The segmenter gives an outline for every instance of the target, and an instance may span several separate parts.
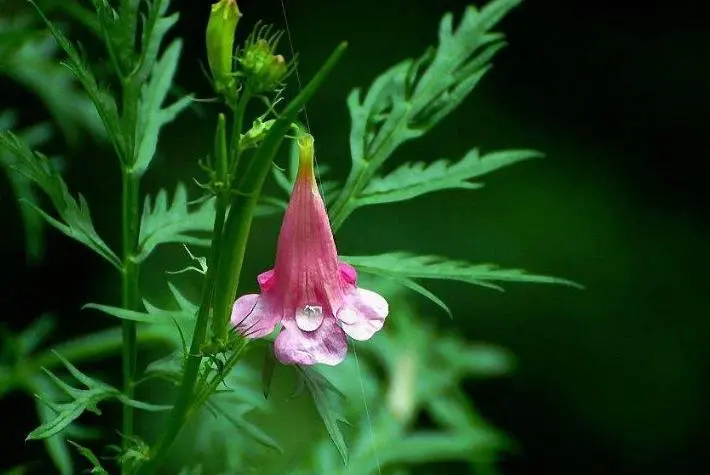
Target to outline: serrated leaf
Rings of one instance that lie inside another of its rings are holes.
[[[348,449],[338,423],[343,418],[337,413],[330,400],[327,393],[329,391],[339,392],[326,378],[316,371],[310,368],[299,367],[303,375],[306,386],[313,400],[319,414],[333,443],[337,449],[345,465],[348,465]]]
[[[350,145],[352,161],[352,169],[340,195],[331,208],[332,227],[336,230],[356,207],[356,199],[384,162],[403,143],[419,137],[432,128],[464,100],[489,68],[489,61],[503,45],[502,36],[488,31],[521,0],[493,0],[480,11],[472,6],[468,7],[457,27],[453,28],[451,14],[444,15],[440,25],[438,46],[427,50],[419,59],[402,61],[378,76],[363,97],[360,89],[352,90],[347,101],[351,119]],[[411,189],[397,197],[396,201],[434,190],[419,188],[416,193]],[[453,185],[448,183],[446,189]]]
[[[99,236],[94,228],[90,215],[88,204],[82,196],[78,194],[78,203],[70,194],[66,185],[58,172],[47,157],[38,153],[34,153],[15,135],[8,131],[0,131],[0,148],[4,148],[15,157],[14,169],[39,186],[50,198],[61,220],[54,219],[31,202],[26,203],[37,211],[50,224],[68,236],[84,244],[119,269],[121,269],[121,261],[116,255]]]
[[[80,53],[61,31],[50,21],[45,16],[33,0],[27,0],[35,7],[58,44],[68,57],[64,64],[82,85],[93,103],[112,142],[115,146],[119,157],[125,160],[126,154],[126,143],[121,129],[121,125],[115,100],[107,91],[101,89]]]
[[[197,207],[191,209],[187,196],[187,190],[184,184],[178,183],[172,202],[169,204],[167,191],[163,189],[158,192],[153,204],[150,195],[146,197],[142,215],[139,242],[139,251],[135,259],[139,262],[145,259],[158,245],[168,243],[179,243],[197,245],[209,245],[211,239],[194,235],[194,233],[206,233],[212,231],[214,223],[214,199],[202,201]]]
[[[474,178],[520,161],[540,156],[538,152],[530,150],[510,150],[490,153],[481,157],[477,149],[472,149],[459,162],[451,163],[447,160],[439,160],[427,165],[422,162],[410,163],[405,164],[385,176],[373,178],[356,200],[356,206],[389,203],[408,200],[430,192],[454,189],[475,189],[484,186],[479,183],[473,183],[469,181]]]
[[[163,108],[164,103],[170,90],[180,57],[182,44],[180,40],[174,40],[157,63],[153,67],[149,81],[143,86],[135,131],[136,142],[135,151],[131,165],[132,171],[140,176],[145,172],[154,157],[161,128],[166,124],[173,121],[191,102],[191,96],[184,97],[167,107]]]
[[[27,202],[37,206],[39,202],[38,194],[29,179],[14,169],[16,159],[8,150],[0,147],[0,166],[5,172],[9,183],[15,197],[18,201],[18,208],[23,222],[28,259],[35,262],[42,257],[44,250],[44,238],[43,231],[44,219],[30,207],[21,205],[21,202]],[[39,124],[22,131],[18,134],[19,139],[30,147],[36,147],[51,137],[51,128],[46,124]],[[14,114],[6,112],[0,114],[0,130],[8,130],[12,128],[15,122]]]
[[[583,288],[578,284],[566,279],[541,275],[531,274],[519,269],[502,269],[492,264],[472,264],[467,262],[451,260],[441,256],[425,255],[416,255],[404,252],[393,252],[384,254],[369,256],[341,256],[342,260],[351,264],[363,272],[400,278],[453,280],[500,290],[504,290],[496,282],[521,282],[565,285],[578,288]]]
[[[61,475],[70,475],[74,472],[72,459],[63,434],[58,434],[44,440],[45,447],[56,468]],[[38,375],[32,378],[32,387],[35,392],[54,395],[56,391],[51,383],[42,375]],[[55,413],[51,408],[38,399],[36,402],[36,409],[41,424],[45,424],[54,419]]]
[[[89,473],[103,475],[108,475],[108,471],[104,469],[99,460],[93,452],[89,449],[80,445],[74,441],[68,440],[68,442],[74,446],[82,456],[90,462],[93,465]]]
[[[85,403],[75,401],[71,403],[59,404],[52,405],[52,409],[57,413],[53,418],[42,424],[37,428],[30,432],[25,440],[38,440],[45,439],[57,435],[82,414],[86,408]]]
[[[67,360],[57,353],[55,353],[71,375],[83,385],[85,389],[73,387],[50,371],[43,367],[46,375],[64,392],[72,399],[67,402],[56,402],[39,394],[36,396],[54,412],[55,416],[45,421],[37,428],[28,434],[27,440],[45,439],[60,433],[87,410],[96,414],[101,414],[97,404],[107,399],[116,399],[125,404],[139,409],[152,411],[169,409],[169,406],[159,406],[139,401],[129,398],[116,388],[93,378],[82,372]]]
[[[162,42],[166,34],[179,19],[179,15],[176,13],[166,16],[165,15],[170,4],[170,0],[157,0],[150,3],[150,8],[147,16],[143,18],[141,41],[141,52],[136,71],[136,78],[139,84],[145,82],[156,67],[156,63]],[[135,0],[131,2],[122,2],[122,8],[129,4],[133,3],[131,14],[127,15],[127,11],[121,12],[124,17],[128,17],[129,22],[137,15],[139,8],[139,2]],[[133,30],[133,34],[135,37],[135,22],[126,25]]]

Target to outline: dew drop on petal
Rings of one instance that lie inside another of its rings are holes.
[[[314,331],[320,327],[324,318],[322,306],[314,305],[305,305],[296,311],[295,318],[296,323],[299,329],[309,332]]]

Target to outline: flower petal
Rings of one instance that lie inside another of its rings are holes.
[[[293,364],[312,365],[318,363],[334,366],[343,361],[347,353],[347,340],[343,331],[337,324],[336,319],[331,316],[325,318],[319,328],[313,332],[302,332],[293,319],[284,319],[282,332],[277,337],[274,345],[276,357],[284,364]]]
[[[257,278],[260,288],[262,292],[269,290],[273,285],[274,281],[274,277],[275,273],[273,268],[269,270],[264,272],[258,275]]]
[[[357,288],[346,297],[346,301],[337,314],[337,318],[341,323],[342,328],[349,336],[356,340],[366,340],[372,337],[374,333],[378,331],[383,327],[384,321],[388,314],[388,303],[382,296],[372,291],[365,289]]]
[[[357,272],[354,267],[346,263],[341,261],[339,264],[339,270],[341,278],[346,282],[350,284],[356,284],[357,278]]]
[[[248,338],[259,338],[267,335],[271,333],[281,318],[280,314],[270,309],[263,297],[257,294],[248,294],[237,299],[233,306],[231,321],[238,331]]]

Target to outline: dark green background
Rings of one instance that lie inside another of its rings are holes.
[[[453,322],[422,300],[422,309],[448,327],[469,337],[508,346],[520,358],[515,375],[501,380],[471,384],[468,389],[483,414],[519,440],[519,450],[502,460],[503,473],[600,474],[696,473],[707,464],[710,435],[708,413],[709,329],[706,182],[709,172],[707,120],[710,115],[709,36],[697,2],[680,0],[655,7],[651,1],[526,1],[500,25],[511,43],[494,60],[495,67],[460,108],[425,137],[401,148],[388,166],[406,161],[461,157],[468,149],[536,148],[547,156],[489,176],[484,190],[430,195],[405,204],[357,210],[337,237],[341,253],[354,255],[399,249],[495,263],[570,278],[586,285],[586,291],[526,285],[510,286],[505,294],[449,283],[432,287],[454,310]],[[349,162],[346,94],[354,87],[367,87],[377,74],[398,60],[417,55],[435,41],[439,18],[448,10],[460,15],[465,2],[433,0],[285,0],[294,46],[300,54],[300,75],[306,81],[340,40],[350,41],[348,53],[326,86],[308,106],[308,118],[317,142],[319,161],[333,166],[336,177],[344,178]],[[0,312],[12,328],[20,328],[44,310],[61,316],[63,336],[107,326],[108,320],[78,310],[83,302],[116,299],[114,278],[103,263],[76,244],[50,230],[46,258],[40,266],[25,268],[20,221],[6,185],[0,186],[2,225]],[[206,104],[164,130],[159,157],[146,180],[145,192],[197,174],[196,160],[209,151],[215,109]],[[68,182],[89,197],[97,227],[115,244],[119,211],[117,165],[107,149],[88,141],[74,149],[67,161]],[[179,85],[205,98],[211,94],[201,69],[204,59],[202,37],[209,1],[174,1],[182,15],[176,32],[186,40]],[[35,451],[21,441],[34,424],[30,400],[20,395],[2,401],[2,469]],[[279,222],[267,219],[256,224],[247,272],[255,273],[269,265]],[[256,18],[284,25],[279,0],[239,1],[244,16],[238,36],[245,37]],[[3,80],[0,106],[19,108],[27,123],[46,115],[35,100]],[[147,290],[158,287],[165,259],[143,275]],[[62,151],[66,146],[59,140],[50,146]],[[283,54],[290,55],[287,41],[282,43]]]

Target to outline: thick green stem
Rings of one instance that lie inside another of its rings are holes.
[[[139,310],[140,298],[138,285],[139,273],[139,267],[134,258],[134,252],[137,247],[139,230],[139,177],[124,167],[122,177],[123,181],[122,200],[122,261],[123,265],[122,278],[122,307],[131,310]],[[123,390],[127,397],[132,398],[134,390],[133,385],[135,375],[137,351],[136,338],[137,340],[136,322],[125,320],[122,325],[123,335],[122,361],[123,365]],[[127,444],[127,438],[133,435],[133,408],[124,404],[122,416],[122,433],[125,437],[123,442]]]

